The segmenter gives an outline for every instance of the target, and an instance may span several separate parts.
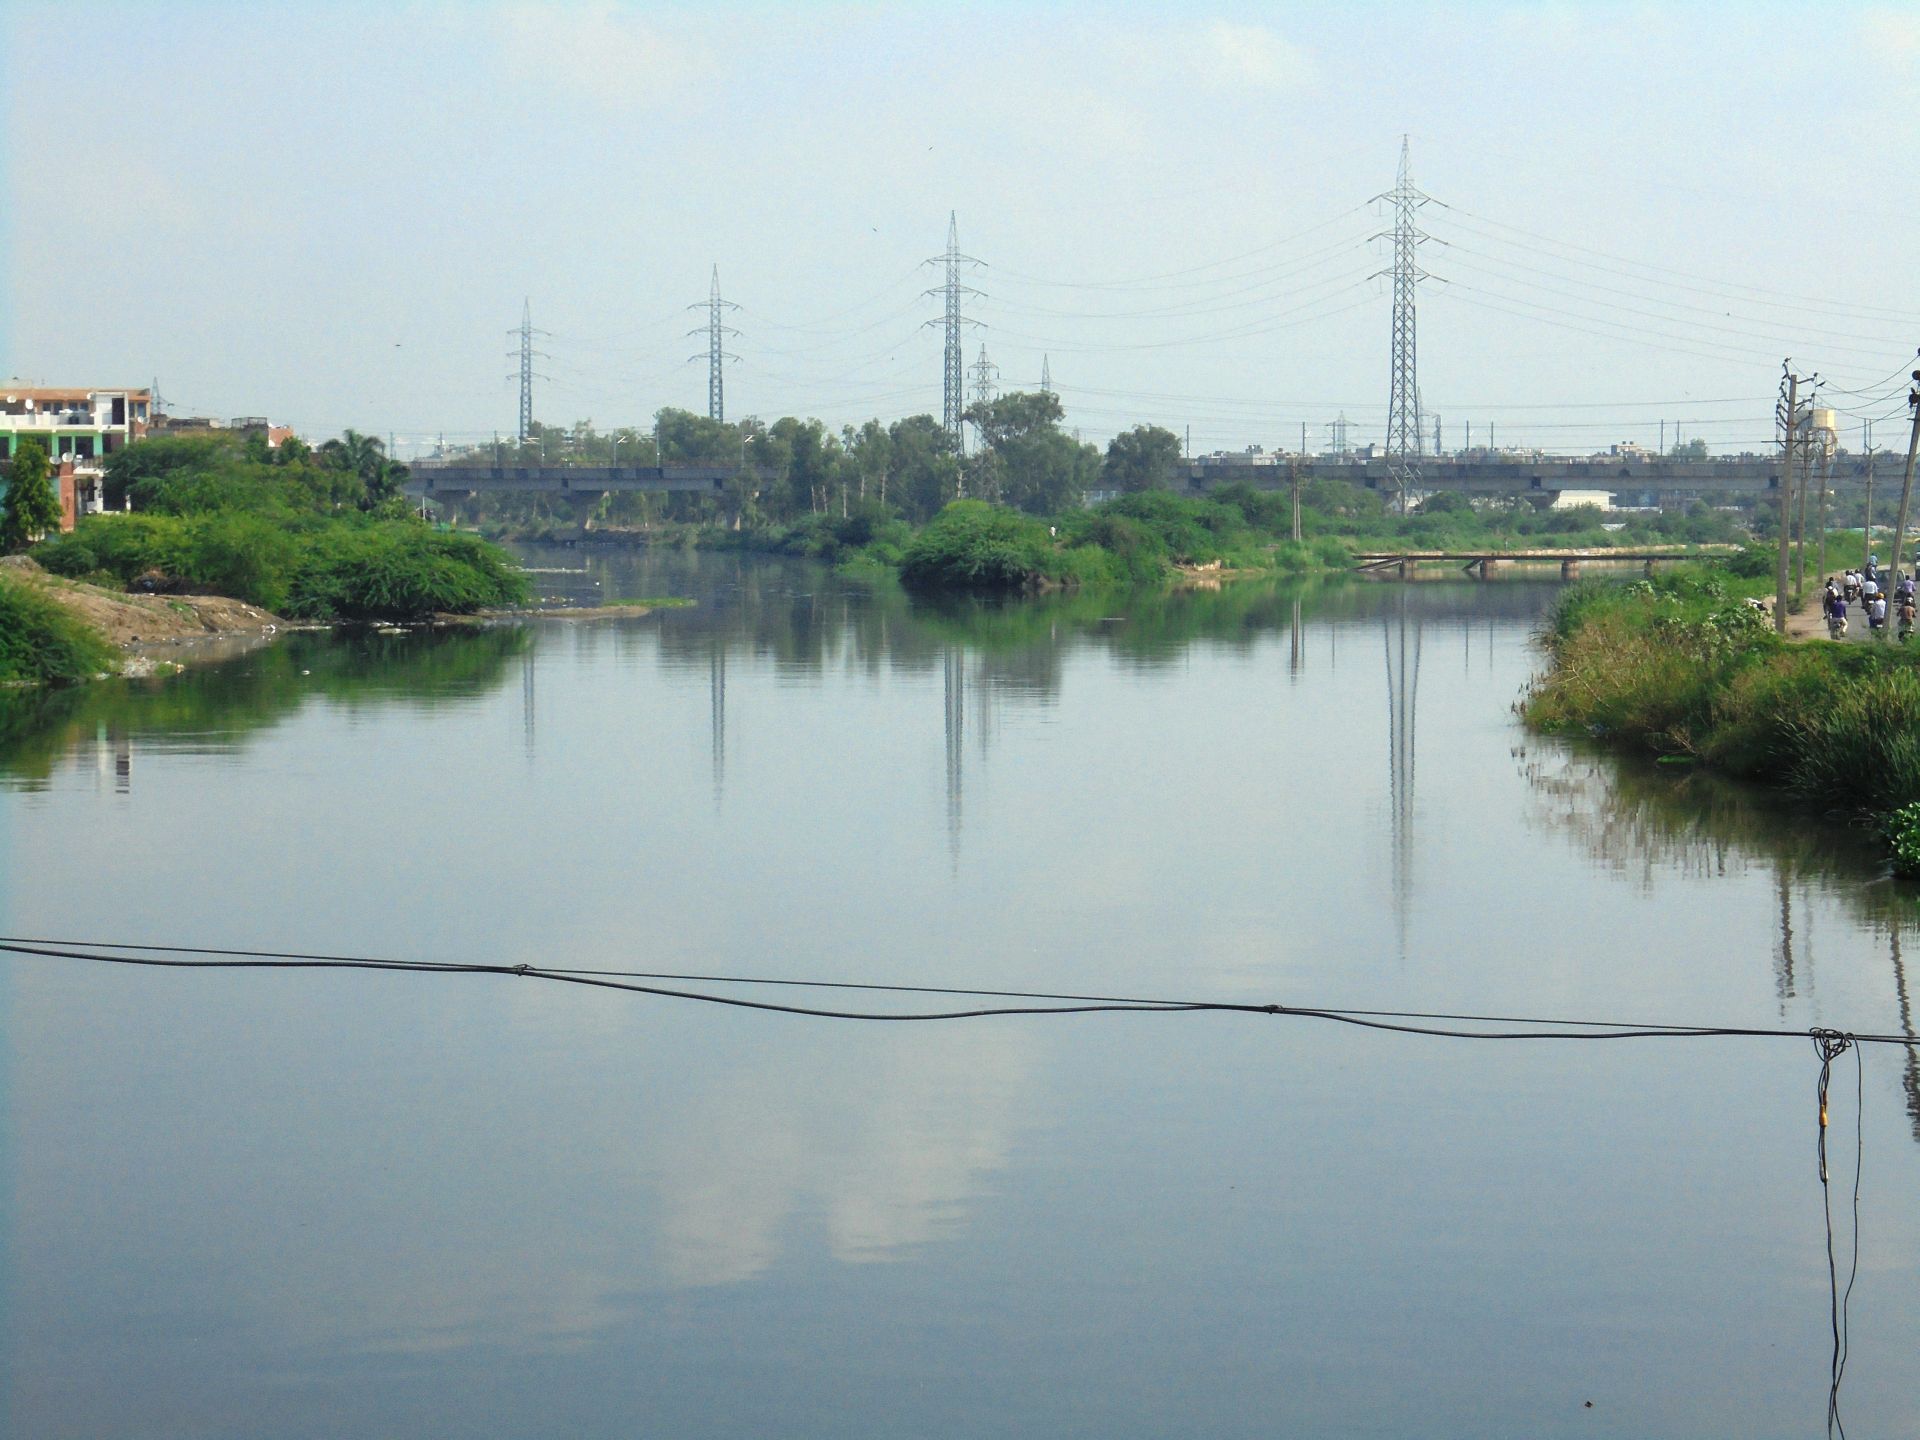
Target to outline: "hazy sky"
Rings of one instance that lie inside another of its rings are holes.
[[[1851,444],[1870,415],[1885,446],[1905,440],[1900,376],[1920,337],[1907,157],[1920,78],[1920,8],[1744,5],[1343,6],[98,4],[0,3],[7,162],[0,370],[51,383],[159,383],[177,409],[221,417],[263,413],[317,435],[350,426],[403,437],[487,435],[515,424],[508,335],[525,297],[548,332],[535,413],[549,423],[642,424],[663,404],[705,409],[704,341],[687,337],[714,262],[737,313],[728,417],[809,413],[835,423],[940,410],[941,353],[930,267],[956,209],[963,250],[982,259],[968,361],[985,345],[1008,387],[1036,385],[1044,352],[1071,424],[1096,441],[1138,420],[1192,428],[1194,448],[1323,444],[1342,409],[1355,442],[1380,439],[1387,400],[1390,298],[1375,195],[1391,186],[1403,131],[1428,205],[1419,324],[1422,393],[1452,448],[1464,435],[1567,449],[1658,438],[1661,419],[1730,449],[1764,444],[1782,356],[1831,378]]]

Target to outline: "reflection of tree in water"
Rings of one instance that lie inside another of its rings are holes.
[[[496,690],[505,677],[507,662],[528,647],[528,635],[518,627],[383,634],[372,633],[296,634],[233,660],[197,665],[174,677],[103,682],[60,690],[0,694],[0,785],[27,790],[43,789],[62,759],[104,745],[111,750],[117,778],[130,782],[134,750],[236,749],[256,732],[272,728],[315,699],[347,708],[397,705],[424,713]]]
[[[1920,927],[1920,895],[1888,877],[1877,844],[1867,831],[1809,815],[1781,798],[1713,775],[1546,746],[1522,746],[1514,751],[1534,796],[1530,819],[1651,891],[1661,874],[1717,878],[1759,872],[1772,874],[1779,905],[1774,954],[1776,992],[1783,1017],[1789,1000],[1813,1000],[1813,985],[1804,918],[1811,889],[1834,896],[1887,948],[1900,1034],[1915,1037],[1911,990],[1903,955],[1904,937]],[[1920,1141],[1920,1049],[1906,1047],[1901,1084],[1916,1141]]]

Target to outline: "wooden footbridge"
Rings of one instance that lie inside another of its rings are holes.
[[[1411,575],[1418,564],[1455,564],[1468,573],[1487,579],[1502,564],[1559,564],[1563,578],[1577,577],[1583,563],[1639,563],[1650,575],[1656,563],[1684,561],[1737,552],[1738,545],[1687,545],[1632,548],[1472,550],[1400,550],[1357,553],[1353,558],[1360,573]]]

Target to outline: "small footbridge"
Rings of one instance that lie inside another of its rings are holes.
[[[1361,552],[1353,557],[1359,573],[1412,575],[1418,565],[1448,564],[1485,579],[1501,566],[1527,564],[1540,565],[1558,563],[1563,578],[1577,577],[1583,564],[1640,564],[1650,576],[1657,563],[1686,561],[1737,552],[1735,545],[1695,545],[1654,547],[1573,549],[1555,548],[1496,550],[1404,550]]]

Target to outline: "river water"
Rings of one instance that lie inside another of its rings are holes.
[[[330,971],[155,970],[1,958],[0,1422],[24,1436],[1804,1436],[1824,1430],[1831,1324],[1810,1041],[1466,1042],[1243,1014],[1080,1015],[892,1025],[795,1018],[513,978]],[[1861,837],[1668,768],[1625,766],[1523,733],[1511,708],[1539,659],[1529,639],[1556,586],[1528,581],[1247,585],[1209,593],[927,611],[793,562],[556,550],[529,557],[553,597],[691,596],[697,606],[629,618],[439,635],[305,636],[173,679],[0,704],[0,927],[6,934],[639,970],[1439,1011],[1911,1032],[1915,909]],[[1860,1436],[1920,1432],[1920,1073],[1897,1049],[1865,1054],[1860,1246],[1843,1414]],[[1856,1073],[1849,1053],[1834,1067],[1834,1205],[1842,1277],[1849,1262]],[[918,1008],[924,996],[701,986],[844,1008]]]

